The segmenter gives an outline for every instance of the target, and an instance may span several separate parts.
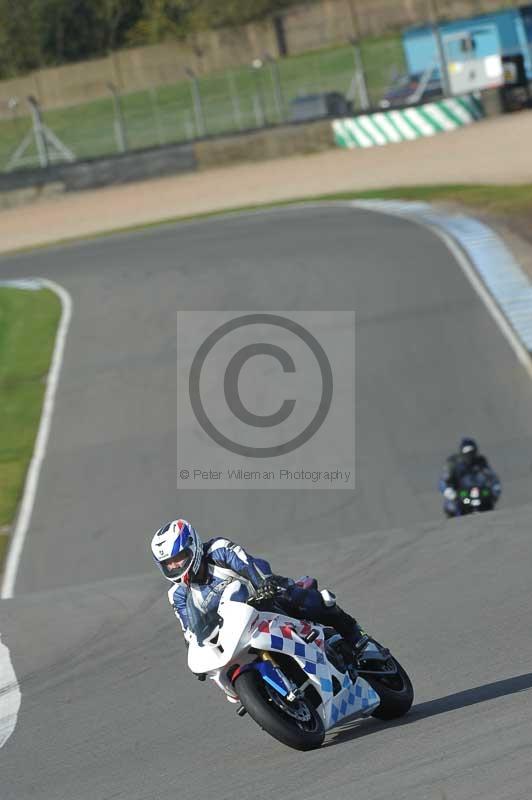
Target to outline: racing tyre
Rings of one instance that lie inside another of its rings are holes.
[[[408,712],[412,705],[414,697],[414,692],[412,684],[408,675],[401,665],[392,656],[391,660],[398,672],[391,676],[385,676],[367,675],[361,673],[362,677],[370,684],[380,697],[381,702],[377,709],[372,713],[373,717],[383,720],[391,720],[402,716]]]
[[[282,743],[295,749],[305,751],[320,747],[324,739],[325,731],[321,718],[313,706],[304,699],[289,703],[263,680],[261,675],[255,670],[251,669],[239,675],[235,682],[235,688],[242,704],[254,721],[265,731]]]

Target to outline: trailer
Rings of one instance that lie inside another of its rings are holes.
[[[439,83],[445,93],[456,95],[468,92],[500,88],[504,106],[525,105],[530,102],[529,84],[532,80],[532,4],[519,8],[431,25],[411,28],[403,32],[402,40],[409,77],[418,81],[430,81]]]

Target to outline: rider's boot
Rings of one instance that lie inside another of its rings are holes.
[[[369,641],[369,636],[365,633],[356,620],[335,603],[327,608],[327,624],[335,628],[342,638],[352,646],[356,653],[361,652]]]

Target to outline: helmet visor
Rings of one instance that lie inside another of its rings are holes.
[[[174,556],[170,557],[159,563],[165,576],[174,580],[183,577],[189,569],[193,559],[193,553],[190,548],[186,548]]]

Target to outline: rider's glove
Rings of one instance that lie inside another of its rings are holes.
[[[443,493],[444,497],[449,500],[451,500],[451,501],[456,499],[456,491],[451,487],[446,487]]]
[[[289,586],[289,581],[285,577],[274,575],[270,575],[260,585],[257,590],[256,597],[262,599],[271,599],[285,592]]]

